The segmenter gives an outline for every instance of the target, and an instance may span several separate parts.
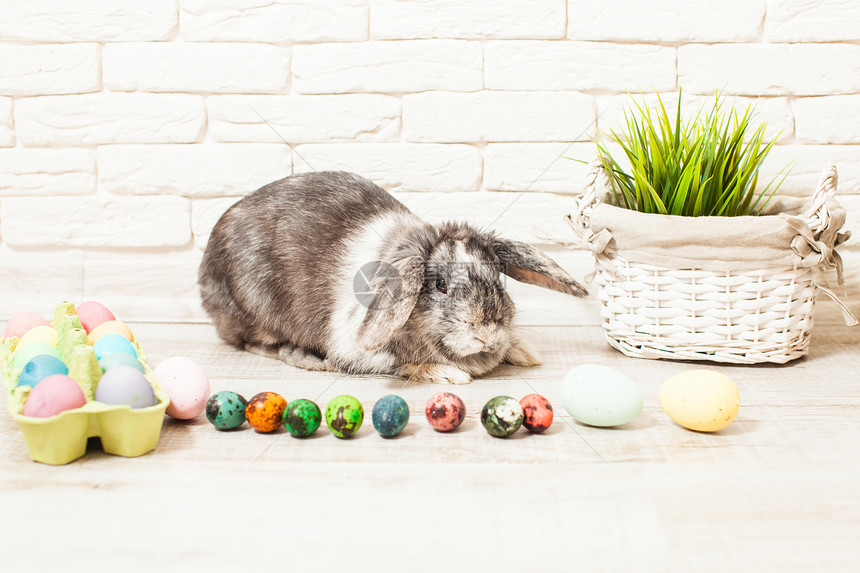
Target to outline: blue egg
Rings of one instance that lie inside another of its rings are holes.
[[[98,360],[100,360],[106,356],[118,352],[130,355],[136,358],[137,354],[131,342],[126,338],[119,334],[108,334],[96,341],[93,345],[93,350]]]
[[[124,352],[113,352],[115,353],[108,354],[99,360],[99,365],[103,373],[114,367],[122,365],[134,368],[140,372],[145,373],[144,367],[138,359],[138,358]]]
[[[372,419],[374,427],[380,435],[387,438],[395,436],[401,432],[407,425],[409,418],[409,409],[407,404],[401,397],[394,395],[387,395],[379,400],[375,405],[372,412]]]
[[[60,360],[52,355],[42,354],[34,357],[26,363],[18,379],[17,385],[35,387],[40,381],[49,376],[57,374],[67,375],[69,371],[67,366]]]

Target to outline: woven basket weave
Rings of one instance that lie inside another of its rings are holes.
[[[576,209],[567,219],[576,233],[594,253],[596,282],[599,287],[602,323],[608,343],[629,357],[701,360],[733,364],[784,363],[806,355],[809,346],[816,292],[820,289],[836,298],[824,285],[823,274],[830,267],[837,268],[841,283],[841,261],[833,248],[849,234],[828,233],[829,244],[821,244],[820,231],[831,223],[827,205],[836,205],[832,198],[835,193],[837,178],[835,166],[826,169],[807,210],[801,213],[788,213],[801,222],[806,240],[825,255],[814,265],[798,255],[794,263],[769,266],[764,260],[761,268],[718,269],[714,268],[670,268],[623,257],[606,231],[596,235],[590,225],[592,211],[601,197],[608,197],[609,181],[599,163],[592,163],[587,176],[585,193],[576,200]],[[843,305],[848,324],[857,322]],[[658,235],[667,230],[654,227],[653,232]],[[793,242],[784,249],[797,248]]]

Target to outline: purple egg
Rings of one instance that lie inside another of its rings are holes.
[[[158,401],[151,385],[144,375],[131,366],[119,365],[108,370],[101,378],[96,389],[95,400],[102,403],[112,405],[127,405],[133,408],[143,408],[155,405]]]

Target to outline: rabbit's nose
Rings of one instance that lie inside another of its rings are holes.
[[[486,348],[486,344],[487,344],[485,340],[481,338],[476,336],[475,338],[482,346],[482,350]]]

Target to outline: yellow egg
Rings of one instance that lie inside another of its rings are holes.
[[[134,342],[133,334],[127,325],[119,321],[113,320],[115,321],[106,321],[94,328],[88,335],[89,344],[93,344],[107,334],[119,334],[132,342]]]
[[[678,424],[689,429],[704,432],[714,432],[727,427],[737,416],[740,404],[738,389],[729,377],[717,372],[709,370],[693,370],[676,375],[666,381],[660,389],[659,398],[660,404],[665,413]]]
[[[25,333],[17,343],[16,349],[22,348],[28,344],[34,342],[41,342],[56,347],[58,339],[58,332],[50,326],[36,326]]]

